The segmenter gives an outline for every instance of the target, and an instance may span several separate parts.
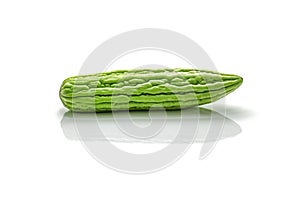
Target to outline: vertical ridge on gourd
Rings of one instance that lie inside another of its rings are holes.
[[[235,90],[242,84],[243,80],[240,76],[232,74],[226,74],[206,70],[174,68],[176,69],[165,68],[167,69],[147,69],[119,70],[108,72],[104,72],[96,74],[75,76],[65,79],[62,84],[59,93],[60,98],[64,106],[72,111],[83,112],[102,112],[116,110],[140,110],[159,109],[163,108],[167,110],[181,109],[213,102],[227,95]]]

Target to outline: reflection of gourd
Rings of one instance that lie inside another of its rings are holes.
[[[209,71],[205,70],[191,69],[183,69],[179,68],[173,69],[165,68],[167,69],[148,69],[120,70],[89,75],[81,75],[68,78],[63,81],[59,92],[60,98],[65,107],[73,111],[84,112],[100,112],[116,110],[140,110],[159,109],[163,108],[169,110],[180,109],[198,105],[201,105],[213,102],[225,96],[235,90],[241,85],[243,80],[240,76]]]

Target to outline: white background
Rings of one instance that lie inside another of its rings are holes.
[[[297,1],[270,1],[264,0],[242,1],[155,1],[38,1],[12,1],[0,1],[0,8],[1,124],[0,157],[0,199],[121,199],[184,199],[296,199],[300,197],[299,190],[300,167],[299,160],[300,147],[299,120],[299,83],[297,70],[300,66],[299,55],[300,49],[299,6]],[[114,35],[134,29],[147,27],[169,29],[182,33],[200,44],[210,56],[220,71],[238,74],[244,77],[244,84],[234,93],[227,97],[229,117],[239,123],[242,128],[242,133],[233,138],[226,139],[219,142],[211,154],[205,160],[198,160],[200,148],[196,144],[176,163],[162,171],[145,175],[129,175],[116,172],[101,165],[88,154],[80,143],[66,139],[61,129],[59,111],[62,107],[58,97],[58,90],[62,80],[69,76],[77,74],[86,57],[100,44]]]

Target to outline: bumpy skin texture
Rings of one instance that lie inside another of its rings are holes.
[[[227,95],[235,90],[242,84],[243,80],[240,76],[209,71],[205,70],[175,68],[177,69],[167,69],[148,69],[120,70],[89,75],[81,75],[68,78],[63,81],[59,93],[60,98],[64,106],[72,111],[81,112],[103,112],[117,110],[135,110],[164,109],[168,110],[181,109],[213,102]]]

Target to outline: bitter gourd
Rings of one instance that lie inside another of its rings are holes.
[[[60,98],[64,106],[72,111],[81,112],[101,112],[117,110],[140,110],[159,109],[163,108],[167,110],[181,109],[194,106],[201,105],[213,102],[223,97],[232,92],[242,84],[243,80],[240,76],[231,74],[225,74],[211,71],[195,69],[187,69],[177,68],[173,69],[167,68],[161,69],[145,69],[119,70],[89,75],[81,75],[68,78],[63,81],[59,93]]]

